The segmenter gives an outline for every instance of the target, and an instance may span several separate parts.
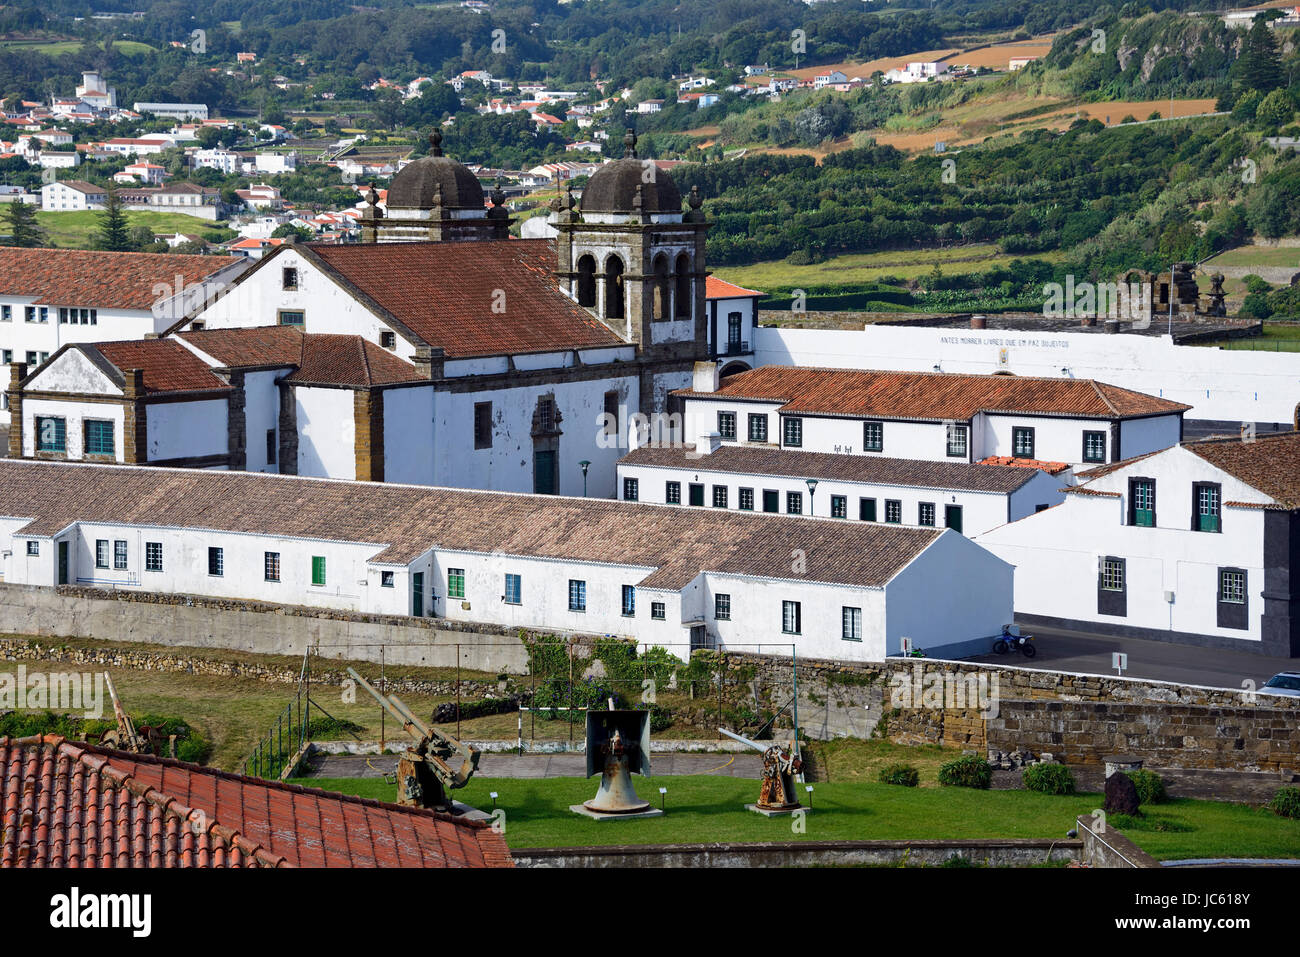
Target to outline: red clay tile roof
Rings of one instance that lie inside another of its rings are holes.
[[[52,736],[0,740],[0,812],[3,816],[0,867],[513,867],[504,839],[484,823],[457,819],[445,814],[232,774],[164,758],[112,750]]]
[[[1257,436],[1252,440],[1244,440],[1240,437],[1189,442],[1184,447],[1206,461],[1272,498],[1281,506],[1291,509],[1300,509],[1300,433],[1288,432],[1276,435]]]
[[[883,586],[945,530],[580,498],[315,479],[270,474],[0,459],[0,516],[30,519],[17,533],[49,536],[77,521],[207,529],[375,545],[371,561],[406,565],[433,548],[544,557],[649,569],[641,586],[681,589],[703,571],[872,587]],[[791,552],[803,550],[808,568],[796,575],[791,572]]]
[[[172,291],[180,275],[186,285],[198,282],[237,261],[229,257],[35,248],[0,247],[0,288],[8,296],[31,297],[44,305],[149,310],[155,302],[168,296],[169,292],[158,293],[155,288],[164,284]]]
[[[103,369],[103,362],[96,360],[96,353],[119,373],[114,377],[120,386],[125,380],[124,373],[130,369],[140,369],[143,373],[143,382],[146,394],[173,393],[197,391],[227,390],[231,387],[218,376],[200,359],[179,343],[169,339],[146,340],[71,345],[86,354]]]
[[[727,377],[715,393],[698,393],[686,388],[673,394],[703,398],[715,397],[780,402],[785,413],[855,416],[924,420],[968,420],[980,412],[1029,413],[1112,419],[1184,412],[1189,406],[1088,379],[1063,379],[994,375],[906,372],[778,366],[766,366]]]
[[[554,274],[556,262],[554,246],[547,240],[377,243],[360,244],[297,244],[292,247],[301,251],[431,347],[440,347],[452,358],[626,345],[625,341],[561,292]],[[494,305],[504,302],[504,312],[494,312]]]
[[[374,343],[355,335],[309,334],[302,337],[303,344],[299,368],[287,377],[286,381],[302,384],[317,384],[351,386],[367,386],[419,381],[423,378],[413,365]]]
[[[710,454],[696,457],[693,445],[665,446],[642,446],[622,458],[619,465],[685,468],[698,472],[720,472],[778,476],[801,479],[837,480],[877,484],[1006,493],[1016,490],[1035,478],[1032,469],[992,465],[894,458],[869,455],[855,455],[724,444]]]
[[[991,456],[977,463],[984,466],[994,466],[1041,470],[1054,475],[1071,468],[1069,463],[1020,458],[1012,456]]]
[[[228,368],[250,368],[270,366],[294,366],[295,370],[285,380],[294,383],[349,386],[367,386],[419,381],[423,378],[412,364],[359,335],[307,334],[292,326],[275,326],[202,330],[180,333],[179,337]]]
[[[739,286],[713,276],[707,276],[706,281],[706,299],[744,298],[765,295],[764,293]]]

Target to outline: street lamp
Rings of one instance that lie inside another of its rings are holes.
[[[818,480],[814,478],[808,478],[806,482],[809,492],[810,501],[809,506],[809,514],[814,516],[815,512],[814,500],[815,491],[818,484]]]
[[[591,464],[590,460],[583,460],[579,462],[579,464],[582,471],[583,479],[583,498],[587,497],[587,481],[588,471]]]

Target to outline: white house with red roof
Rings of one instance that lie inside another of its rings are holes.
[[[722,376],[753,368],[754,343],[759,301],[765,294],[759,291],[746,288],[710,275],[706,280],[706,300],[708,311],[708,339],[710,356],[722,362]]]

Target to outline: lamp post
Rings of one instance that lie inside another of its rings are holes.
[[[581,460],[579,464],[582,471],[583,479],[583,498],[587,497],[587,483],[588,471],[591,464],[590,460]]]
[[[818,484],[818,480],[814,478],[808,478],[806,482],[809,492],[810,501],[809,504],[809,515],[815,515],[815,507],[814,503],[815,491]]]

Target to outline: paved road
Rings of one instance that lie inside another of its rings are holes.
[[[481,756],[478,774],[485,777],[534,779],[558,777],[584,777],[586,772],[585,755],[578,753],[546,754],[514,754],[486,753]],[[706,774],[755,779],[761,776],[762,756],[755,752],[731,754],[697,754],[655,753],[651,756],[653,773],[656,777],[689,774]],[[333,778],[359,778],[380,777],[396,768],[397,758],[393,756],[319,755],[313,759],[312,766],[306,777]]]
[[[1062,629],[1025,627],[1021,630],[1034,635],[1038,654],[1032,661],[1016,654],[975,656],[970,661],[1011,664],[1032,669],[1085,673],[1116,674],[1111,665],[1112,653],[1118,651],[1128,654],[1128,667],[1124,676],[1240,690],[1245,680],[1253,680],[1258,689],[1272,675],[1285,670],[1300,670],[1300,658],[1274,658],[1240,651],[1208,649],[1141,639],[1118,638]]]

